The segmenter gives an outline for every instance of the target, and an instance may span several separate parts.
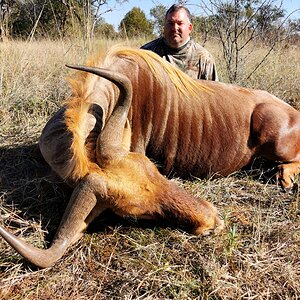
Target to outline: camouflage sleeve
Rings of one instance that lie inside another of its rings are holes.
[[[198,78],[201,79],[209,80],[218,81],[218,77],[215,63],[214,59],[210,54],[208,55],[200,55],[199,58],[199,73]]]
[[[193,41],[191,41],[191,46],[188,51],[188,56],[192,58],[191,60],[197,62],[197,66],[198,72],[197,78],[200,79],[211,80],[218,81],[218,76],[215,61],[212,55],[204,48],[199,44]]]

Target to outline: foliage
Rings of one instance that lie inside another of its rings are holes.
[[[1,32],[2,39],[5,37],[28,37],[34,34],[41,36],[53,37],[56,36],[63,36],[66,28],[68,13],[67,7],[65,5],[62,1],[56,0],[51,1],[39,0],[24,1],[18,0],[20,1],[2,1],[1,6],[1,16],[2,14],[1,24],[3,29]]]
[[[165,15],[167,10],[167,7],[161,4],[158,5],[150,9],[150,14],[154,19],[154,26],[155,32],[161,35],[163,34],[164,26]]]
[[[145,35],[145,36],[153,34],[153,25],[151,21],[147,20],[147,19],[144,12],[139,8],[138,7],[134,7],[131,11],[129,11],[121,21],[119,26],[119,30],[122,35],[125,36],[130,37],[141,36]]]
[[[297,33],[300,34],[300,19],[296,19],[298,20],[289,20],[288,25],[291,29],[292,30]]]
[[[100,24],[102,16],[107,11],[102,11],[101,8],[109,2],[106,0],[51,0],[33,0],[29,1],[15,0],[1,0],[0,5],[1,9],[0,14],[0,27],[2,39],[20,37],[24,38],[35,37],[47,37],[54,38],[70,36],[82,36],[87,43],[93,36],[98,25]],[[117,0],[114,2],[123,2],[123,0]],[[98,30],[98,32],[103,32],[103,30]]]
[[[288,24],[287,28],[289,32],[290,32],[288,37],[289,43],[295,44],[299,44],[300,40],[300,18],[296,20],[288,20]]]
[[[113,26],[113,25],[107,23],[102,20],[98,22],[95,28],[95,36],[103,38],[112,39],[116,38],[118,37],[118,33],[115,30]]]
[[[214,35],[214,26],[213,17],[209,16],[210,17],[200,16],[193,16],[192,19],[193,27],[192,36],[193,36],[202,40],[203,43],[205,43],[209,38],[210,37]]]
[[[28,37],[34,34],[36,34],[41,37],[42,36],[50,37],[63,36],[65,35],[68,13],[66,6],[60,1],[55,0],[53,1],[42,1],[18,2],[13,9],[14,15],[11,20],[12,24],[12,28],[11,33],[12,37]]]
[[[265,58],[269,55],[279,41],[283,39],[285,32],[283,26],[284,22],[282,19],[285,13],[281,6],[277,6],[275,0],[257,0],[253,1],[247,0],[232,0],[228,1],[218,0],[210,0],[210,6],[206,5],[206,12],[208,16],[208,23],[213,25],[211,32],[213,36],[217,37],[221,41],[223,52],[223,57],[226,63],[226,69],[229,82],[236,82],[241,75],[244,66],[247,62],[247,57],[249,54],[247,46],[253,41],[266,43],[269,45],[269,49],[262,61],[258,62],[256,66],[244,78],[245,81],[252,76],[260,66]]]

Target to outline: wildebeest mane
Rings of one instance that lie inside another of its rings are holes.
[[[98,169],[97,165],[94,163],[95,157],[94,149],[89,149],[91,143],[86,142],[87,137],[86,128],[86,124],[85,120],[88,112],[92,105],[92,104],[82,100],[82,98],[72,97],[67,104],[67,108],[65,112],[65,120],[66,126],[68,130],[73,136],[72,140],[71,149],[72,156],[70,160],[66,162],[66,166],[68,166],[68,171],[65,173],[69,176],[63,179],[68,179],[72,181],[75,181],[82,178],[92,170]],[[95,141],[91,144],[95,145]]]
[[[179,69],[160,57],[155,53],[151,51],[147,50],[143,50],[131,48],[127,48],[115,46],[108,52],[104,64],[110,65],[112,60],[116,59],[125,58],[129,59],[135,62],[140,65],[143,61],[148,66],[149,70],[155,77],[159,82],[163,83],[166,75],[167,74],[171,81],[179,91],[187,96],[187,94],[197,95],[200,91],[203,92],[213,91],[206,86],[199,84],[199,82],[195,85],[195,80],[183,72]],[[162,72],[160,68],[157,68],[157,63],[161,66],[164,72]]]
[[[102,52],[93,55],[84,65],[90,66],[108,68],[116,63],[121,59],[128,59],[140,65],[145,63],[153,75],[159,82],[163,83],[166,75],[167,74],[171,81],[180,93],[184,93],[186,98],[190,94],[193,96],[198,94],[200,92],[212,92],[212,90],[206,86],[196,83],[192,78],[151,51],[118,46],[114,46],[107,54],[104,59],[102,53]],[[78,71],[73,78],[67,78],[72,87],[73,94],[83,99],[87,97],[87,93],[93,88],[93,84],[97,78],[94,74]],[[156,68],[158,63],[162,68]]]

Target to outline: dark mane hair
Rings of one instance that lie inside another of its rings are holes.
[[[166,18],[168,14],[179,11],[179,10],[184,9],[186,12],[188,18],[190,22],[192,21],[192,17],[190,12],[189,9],[184,6],[185,5],[179,4],[173,4],[167,11],[165,15]]]

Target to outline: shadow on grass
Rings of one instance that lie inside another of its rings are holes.
[[[50,168],[41,155],[38,144],[30,144],[15,147],[5,148],[0,148],[0,165],[1,173],[0,178],[1,190],[0,192],[4,197],[6,205],[18,208],[20,218],[27,220],[34,220],[37,222],[41,221],[42,229],[49,232],[46,238],[46,242],[51,242],[56,232],[73,190],[53,176]],[[173,227],[169,223],[168,226],[163,222],[143,221],[138,221],[133,218],[122,218],[107,210],[97,218],[89,227],[87,232],[91,233],[104,231],[108,227],[125,226],[145,228],[163,227]],[[10,226],[16,228],[21,227],[19,222],[10,221]]]
[[[240,177],[244,175],[245,172],[247,176],[248,176],[255,180],[259,181],[263,183],[267,183],[276,184],[276,176],[278,169],[279,162],[267,160],[263,158],[255,158],[253,162],[245,167],[239,172],[237,173]]]
[[[0,177],[1,193],[5,201],[6,205],[15,207],[20,211],[19,216],[27,220],[41,221],[42,228],[49,231],[49,239],[51,240],[57,228],[68,201],[71,191],[67,186],[52,177],[50,168],[43,158],[39,150],[38,144],[29,144],[15,147],[4,148],[0,148],[0,165],[1,173]],[[17,227],[21,225],[13,222],[9,223],[13,227]]]

